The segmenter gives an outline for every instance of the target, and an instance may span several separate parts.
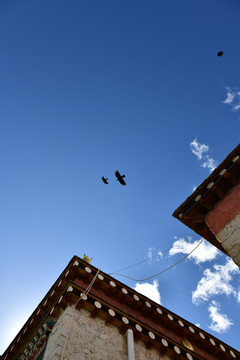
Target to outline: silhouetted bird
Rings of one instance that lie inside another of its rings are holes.
[[[219,57],[223,55],[224,54],[223,51],[219,51],[217,54],[218,57],[219,55]]]
[[[102,177],[102,181],[106,184],[108,184],[107,180],[109,179],[107,178]]]
[[[121,183],[119,184],[126,185],[126,182],[122,179],[126,176],[124,175],[120,175],[119,171],[116,171],[115,174],[117,178],[117,182],[118,181]]]

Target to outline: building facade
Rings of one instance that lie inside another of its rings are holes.
[[[172,215],[189,227],[227,255],[232,258],[235,263],[240,267],[240,145],[238,145],[223,161],[199,187],[176,209]]]
[[[21,330],[3,354],[0,360],[120,360],[167,360],[178,359],[199,360],[240,359],[240,353],[236,350],[189,322],[144,296],[78,257],[74,256],[25,324]]]

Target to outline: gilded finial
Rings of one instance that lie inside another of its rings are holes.
[[[85,253],[83,259],[83,260],[88,263],[90,264],[92,260],[92,258],[90,259]]]

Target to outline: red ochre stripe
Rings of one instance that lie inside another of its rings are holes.
[[[236,216],[240,215],[240,184],[239,184],[233,188],[225,198],[217,203],[215,209],[209,213],[209,214],[206,218],[206,222],[209,227],[211,230],[215,235],[219,233],[222,229],[224,229],[226,225],[236,218]]]

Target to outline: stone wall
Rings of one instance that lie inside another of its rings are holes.
[[[216,237],[222,244],[227,253],[233,260],[238,266],[240,269],[240,215],[239,215],[229,223],[217,234],[216,233]]]
[[[127,338],[126,334],[122,335],[119,332],[118,328],[110,324],[106,324],[104,320],[100,318],[91,318],[89,312],[84,309],[75,310],[70,332],[64,354],[63,360],[128,360],[127,345]],[[69,326],[73,309],[73,306],[69,306],[60,316],[49,337],[43,360],[60,360],[61,358]],[[170,360],[171,358],[167,355],[161,356],[159,352],[153,348],[147,349],[144,343],[140,341],[135,342],[135,360]]]
[[[223,247],[228,255],[232,258],[235,263],[240,267],[240,184],[235,186],[224,199],[218,202],[214,210],[210,212],[206,219],[206,222],[209,227]]]
[[[144,343],[140,341],[136,342],[135,343],[135,360],[170,360],[175,359],[175,356],[168,354],[161,355],[159,351],[153,348],[149,349],[147,349]]]

